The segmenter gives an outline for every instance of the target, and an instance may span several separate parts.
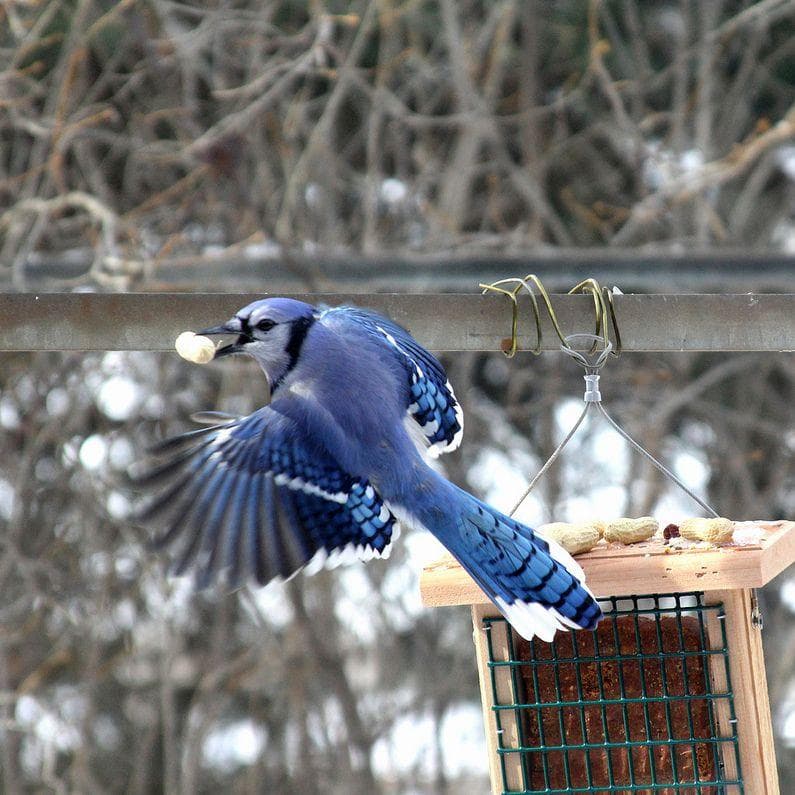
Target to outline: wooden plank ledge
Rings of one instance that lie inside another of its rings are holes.
[[[742,546],[731,544],[707,547],[697,546],[685,549],[674,549],[659,534],[646,542],[629,545],[601,542],[592,550],[575,557],[585,571],[587,584],[597,597],[633,594],[723,590],[762,587],[795,560],[795,521],[764,521],[737,524],[752,524],[762,528],[764,534],[759,544]],[[490,602],[486,596],[452,556],[448,554],[423,569],[420,578],[421,601],[427,606],[474,605]]]

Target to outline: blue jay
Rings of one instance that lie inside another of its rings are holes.
[[[165,529],[156,544],[177,546],[174,569],[179,575],[193,569],[201,586],[220,576],[234,586],[249,578],[260,584],[291,576],[300,569],[332,564],[346,557],[385,557],[400,526],[427,529],[450,551],[521,635],[550,641],[558,628],[594,628],[601,617],[600,606],[584,584],[583,570],[566,551],[449,482],[428,464],[424,452],[434,457],[458,447],[463,431],[463,414],[441,364],[401,327],[382,316],[354,307],[319,308],[288,298],[269,298],[250,303],[227,322],[199,333],[206,335],[234,335],[234,341],[215,350],[214,358],[248,353],[263,369],[271,391],[271,402],[250,415],[194,430],[160,444],[156,451],[163,459],[138,481],[159,489],[138,520],[161,519]]]

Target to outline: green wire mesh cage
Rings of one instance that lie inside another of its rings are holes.
[[[504,795],[607,793],[642,793],[650,795],[711,795],[744,793],[740,765],[723,604],[706,604],[702,593],[617,597],[604,600],[605,619],[596,631],[559,633],[553,643],[526,641],[513,633],[501,616],[482,618],[487,640],[488,666]]]

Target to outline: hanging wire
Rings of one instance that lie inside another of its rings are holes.
[[[509,516],[513,516],[534,488],[536,484],[558,458],[560,454],[574,435],[590,410],[591,404],[586,403],[577,420],[564,438],[550,456],[541,468],[531,480],[520,498],[509,512]]]
[[[491,284],[479,284],[484,293],[493,292],[507,296],[512,303],[511,336],[503,346],[503,353],[510,359],[518,351],[519,295],[524,290],[529,294],[536,331],[536,345],[530,350],[534,354],[540,354],[542,345],[541,309],[535,291],[537,290],[548,314],[554,330],[560,341],[562,351],[584,367],[586,386],[583,410],[570,430],[528,485],[525,491],[509,513],[515,513],[541,478],[555,462],[590,412],[598,411],[616,432],[666,477],[678,486],[710,515],[717,518],[717,512],[693,492],[688,486],[625,431],[608,413],[602,404],[599,388],[599,371],[611,355],[618,356],[623,349],[613,299],[618,290],[602,288],[595,279],[585,279],[571,289],[568,294],[584,293],[592,296],[595,320],[595,334],[580,334],[564,335],[547,290],[536,275],[529,274],[523,278],[516,277],[500,280]],[[577,348],[584,342],[591,343],[587,354],[581,353]],[[609,339],[609,327],[612,327],[615,346]],[[511,290],[505,285],[514,285]]]
[[[677,485],[689,496],[696,502],[712,517],[718,518],[719,514],[707,503],[700,498],[687,486],[669,469],[658,460],[647,450],[629,435],[608,413],[601,402],[594,404],[602,415],[608,422],[635,450],[641,454],[663,474]]]
[[[601,393],[599,387],[600,371],[607,361],[612,352],[612,343],[601,336],[592,334],[575,334],[566,336],[560,349],[585,369],[584,379],[586,383],[586,390],[584,394],[584,408],[571,429],[530,482],[519,500],[509,513],[512,517],[533,489],[538,481],[560,455],[589,413],[598,412],[617,433],[666,477],[674,483],[696,502],[710,515],[717,518],[718,514],[713,508],[694,493],[684,482],[624,430],[608,413],[601,402]],[[596,352],[582,353],[576,349],[589,341],[592,345],[591,352],[596,346]]]

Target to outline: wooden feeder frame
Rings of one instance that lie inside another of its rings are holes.
[[[761,640],[761,624],[754,589],[763,586],[795,560],[795,522],[756,522],[766,532],[758,544],[744,546],[727,545],[711,548],[674,549],[659,538],[633,545],[604,544],[576,558],[584,569],[589,587],[599,599],[618,599],[638,594],[675,594],[703,592],[704,605],[722,604],[723,630],[713,614],[706,622],[710,650],[720,649],[724,632],[728,651],[731,688],[723,665],[716,659],[710,666],[712,692],[733,694],[733,714],[727,702],[715,702],[718,737],[727,741],[736,735],[741,769],[741,777],[731,752],[722,754],[723,772],[727,781],[741,780],[743,784],[703,790],[731,795],[775,795],[779,793],[771,718]],[[498,738],[506,733],[519,736],[517,721],[497,724],[495,694],[501,704],[511,703],[510,683],[505,679],[492,687],[490,654],[507,661],[511,642],[503,628],[489,639],[487,628],[500,614],[480,589],[450,555],[424,569],[419,582],[423,603],[429,606],[471,605],[473,626],[493,793],[528,792],[520,754],[501,753]],[[596,788],[590,791],[630,792],[621,788]]]

